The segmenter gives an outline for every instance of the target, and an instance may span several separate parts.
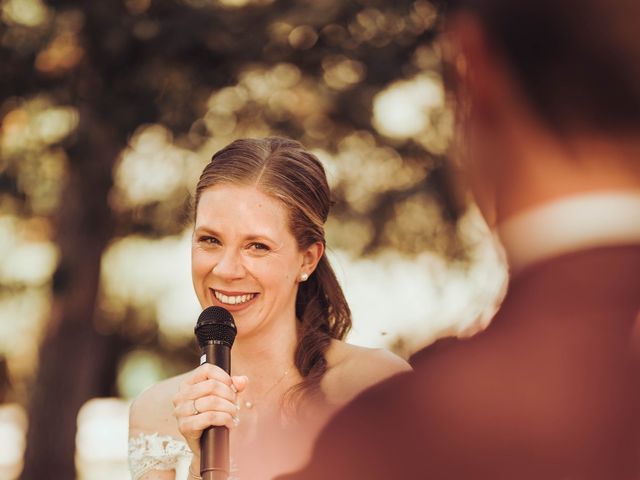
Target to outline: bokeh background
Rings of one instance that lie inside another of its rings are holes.
[[[127,411],[130,400],[155,381],[194,367],[197,355],[192,332],[199,309],[190,281],[191,194],[201,170],[216,150],[237,138],[279,134],[300,140],[324,162],[336,202],[326,229],[330,255],[354,312],[354,328],[348,339],[356,344],[387,347],[406,357],[441,336],[466,334],[484,325],[499,301],[506,277],[499,250],[463,189],[454,180],[447,154],[452,140],[453,116],[445,95],[438,9],[427,0],[103,0],[0,0],[0,478],[107,479],[128,478],[126,462]]]

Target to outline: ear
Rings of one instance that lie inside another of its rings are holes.
[[[513,100],[514,87],[512,78],[501,54],[493,44],[485,28],[475,16],[467,12],[460,12],[452,17],[447,24],[447,39],[450,45],[450,60],[453,64],[455,75],[456,95],[461,102],[473,106],[472,111],[474,116],[486,125],[490,125],[499,120],[503,115],[502,108],[510,107]]]
[[[524,117],[517,85],[501,51],[496,47],[482,22],[471,13],[463,11],[452,16],[447,23],[446,51],[454,82],[456,117],[457,149],[454,153],[461,167],[459,173],[472,192],[475,200],[488,224],[494,226],[496,219],[496,208],[497,196],[505,184],[513,169],[511,136],[518,131]]]
[[[310,277],[324,253],[325,248],[323,242],[315,242],[304,250],[302,252],[302,259],[301,272],[307,273]]]

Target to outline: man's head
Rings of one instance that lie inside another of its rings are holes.
[[[640,38],[636,31],[640,20],[640,3],[636,0],[448,0],[446,9],[454,81],[452,86],[458,102],[458,115],[477,197],[509,195],[508,178],[562,175],[564,170],[579,168],[584,153],[609,152],[611,144],[637,144],[640,138]],[[562,162],[570,157],[574,158],[574,166]],[[589,168],[599,169],[605,166],[594,163]],[[615,155],[606,154],[612,163]]]
[[[640,36],[637,31],[640,20],[640,3],[636,0],[451,0],[448,13],[465,12],[479,22],[486,37],[487,46],[504,61],[525,95],[542,119],[558,131],[569,133],[593,130],[617,133],[624,131],[637,132],[640,128]]]

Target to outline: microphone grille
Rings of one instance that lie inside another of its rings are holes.
[[[231,348],[233,344],[237,332],[235,324],[231,313],[222,307],[214,306],[206,308],[202,311],[198,319],[195,329],[195,334],[201,348],[213,341],[222,343]]]

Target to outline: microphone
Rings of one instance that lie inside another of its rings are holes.
[[[237,332],[233,317],[225,308],[213,306],[203,310],[199,317],[194,330],[202,353],[199,364],[208,363],[215,364],[230,374],[230,350],[233,344]],[[200,473],[203,480],[227,480],[229,475],[229,429],[223,425],[205,428],[200,439],[201,455]]]

